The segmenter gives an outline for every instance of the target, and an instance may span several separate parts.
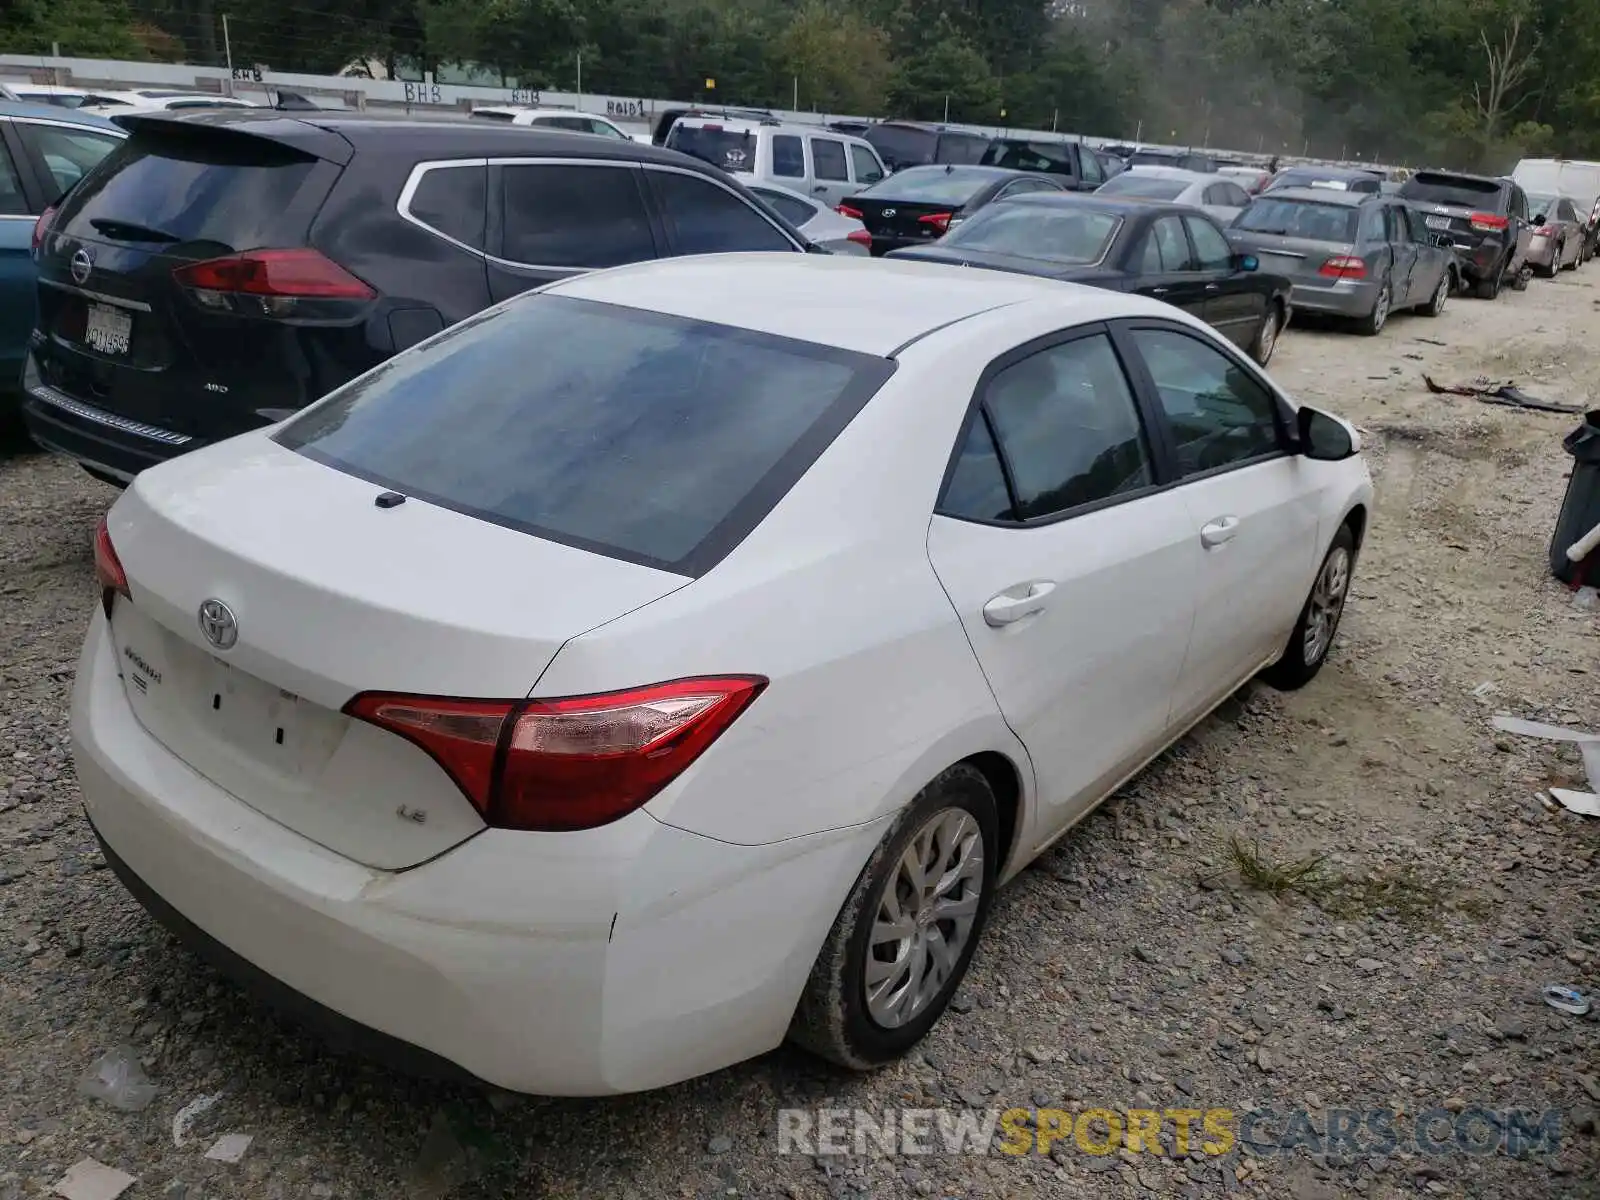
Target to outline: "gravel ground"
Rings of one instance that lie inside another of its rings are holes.
[[[1142,1196],[1149,1195],[1574,1197],[1600,1195],[1600,1013],[1576,1019],[1541,1003],[1544,982],[1600,988],[1600,822],[1542,810],[1536,789],[1581,775],[1570,748],[1496,735],[1486,720],[1496,710],[1600,729],[1600,620],[1547,577],[1546,544],[1569,462],[1558,443],[1575,420],[1427,395],[1419,376],[1512,378],[1538,395],[1595,405],[1600,350],[1600,267],[1487,303],[1456,299],[1439,320],[1400,315],[1379,339],[1297,328],[1283,342],[1274,374],[1302,398],[1346,413],[1368,433],[1378,501],[1340,642],[1320,679],[1295,696],[1248,687],[1019,879],[1001,898],[963,993],[919,1054],[871,1077],[840,1076],[789,1050],[660,1093],[605,1102],[538,1101],[416,1081],[326,1052],[295,1028],[274,1021],[159,931],[104,869],[81,814],[68,752],[67,703],[83,625],[95,601],[89,533],[115,494],[61,461],[18,453],[0,461],[0,1199],[45,1194],[74,1162],[89,1156],[139,1178],[129,1197],[283,1197]],[[1431,1107],[1560,1110],[1561,1146],[1528,1154],[1331,1153],[1092,1156],[1066,1142],[1049,1155],[778,1154],[778,1108],[825,1105],[859,1109],[1063,1107],[1310,1110],[1393,1108],[1405,1120]],[[130,1114],[77,1095],[76,1083],[100,1053],[131,1045],[161,1090],[149,1108]],[[237,1165],[206,1160],[203,1152],[224,1132],[254,1137]],[[172,1120],[184,1104],[219,1093],[178,1147]],[[1276,896],[1282,864],[1325,855],[1308,879]]]

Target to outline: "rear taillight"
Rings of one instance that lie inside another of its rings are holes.
[[[32,231],[31,250],[36,256],[42,244],[57,210],[55,206],[49,206],[37,218]]]
[[[96,576],[102,591],[102,605],[107,617],[111,616],[115,596],[120,595],[126,598],[131,598],[127,577],[114,548],[110,537],[106,518],[102,516],[98,523],[94,537],[94,553]]]
[[[574,831],[602,826],[638,809],[672,782],[714,742],[759,694],[768,681],[753,675],[686,679],[613,693],[556,699],[481,701],[365,693],[346,704],[345,713],[406,738],[431,755],[448,773],[490,826],[499,828],[540,831]]]
[[[376,290],[312,248],[258,250],[189,264],[174,270],[174,278],[202,307],[244,315],[274,317],[334,317],[347,315],[349,302],[362,303],[376,298]]]
[[[1361,279],[1367,275],[1367,266],[1363,258],[1350,256],[1335,256],[1327,259],[1319,269],[1319,275],[1336,279]]]
[[[947,231],[953,214],[948,212],[923,215],[917,219],[920,224],[929,225],[941,234]]]
[[[1470,224],[1474,230],[1484,232],[1502,231],[1508,227],[1510,221],[1507,217],[1486,213],[1473,213],[1470,217]]]
[[[842,203],[836,206],[835,211],[841,215],[852,219],[859,220],[863,219],[863,213],[859,210],[847,204]]]
[[[847,240],[870,250],[872,243],[872,236],[865,229],[851,231],[847,236]]]

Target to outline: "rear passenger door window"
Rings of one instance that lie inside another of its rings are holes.
[[[1179,218],[1174,216],[1159,218],[1153,225],[1151,236],[1156,246],[1165,272],[1173,272],[1194,270],[1188,243]]]
[[[1281,452],[1278,405],[1267,389],[1224,353],[1195,336],[1171,329],[1135,328],[1129,333],[1153,381],[1173,439],[1178,475],[1186,477],[1250,462]]]
[[[884,172],[871,151],[862,146],[851,144],[849,148],[856,183],[864,185],[876,182],[884,177]]]
[[[14,127],[28,151],[36,157],[35,174],[42,165],[45,173],[40,177],[47,190],[46,201],[53,202],[68,191],[85,174],[118,145],[121,139],[106,134],[84,129],[70,129],[24,121],[16,123]]]
[[[596,269],[642,261],[656,256],[656,247],[638,176],[640,171],[629,166],[550,164],[516,164],[501,167],[501,234],[499,256],[514,263],[568,269]]]
[[[29,215],[30,208],[23,190],[20,175],[13,161],[9,150],[4,142],[0,140],[0,217]]]
[[[672,254],[681,255],[755,251],[793,251],[797,248],[774,224],[740,196],[710,180],[697,175],[675,171],[653,170],[647,172],[657,195]]]
[[[846,165],[844,143],[835,140],[822,138],[811,138],[815,176],[818,180],[835,181],[847,181],[849,177]]]
[[[1104,182],[1104,174],[1097,158],[1093,152],[1084,147],[1080,146],[1077,151],[1082,181],[1092,188],[1097,187]]]
[[[484,250],[488,168],[484,166],[427,167],[416,177],[409,196],[402,200],[402,213],[432,231],[474,250]]]
[[[1139,491],[1154,484],[1151,456],[1130,386],[1108,336],[1099,333],[1042,349],[998,371],[985,386],[980,414],[974,419],[951,476],[941,511],[947,515],[979,520],[1030,520],[1057,517]],[[1006,490],[1004,501],[996,484],[996,473]]]
[[[1184,221],[1193,243],[1198,269],[1202,271],[1227,273],[1233,270],[1233,253],[1224,236],[1207,220],[1185,216]]]
[[[805,174],[804,150],[800,136],[779,134],[772,137],[773,176],[785,178],[803,178]]]

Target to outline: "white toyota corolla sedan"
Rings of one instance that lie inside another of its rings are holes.
[[[393,359],[289,420],[148,469],[115,503],[95,540],[102,592],[76,677],[75,760],[89,818],[128,889],[199,950],[353,1043],[525,1092],[580,1095],[644,1090],[716,1069],[794,1041],[857,1069],[904,1054],[942,1014],[968,966],[997,888],[1247,679],[1301,686],[1329,654],[1367,521],[1372,487],[1351,425],[1294,403],[1229,343],[1170,306],[1090,288],[943,266],[818,256],[732,255],[670,260],[577,277],[494,308]]]

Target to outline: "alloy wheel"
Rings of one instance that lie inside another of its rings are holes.
[[[868,1015],[881,1028],[896,1029],[922,1014],[940,995],[954,975],[971,936],[984,885],[984,842],[979,823],[964,809],[952,807],[933,813],[912,836],[884,889],[873,920],[864,963],[863,981]]]
[[[1350,578],[1350,553],[1342,546],[1336,546],[1326,559],[1311,593],[1304,635],[1304,661],[1315,664],[1328,652],[1346,600]]]

